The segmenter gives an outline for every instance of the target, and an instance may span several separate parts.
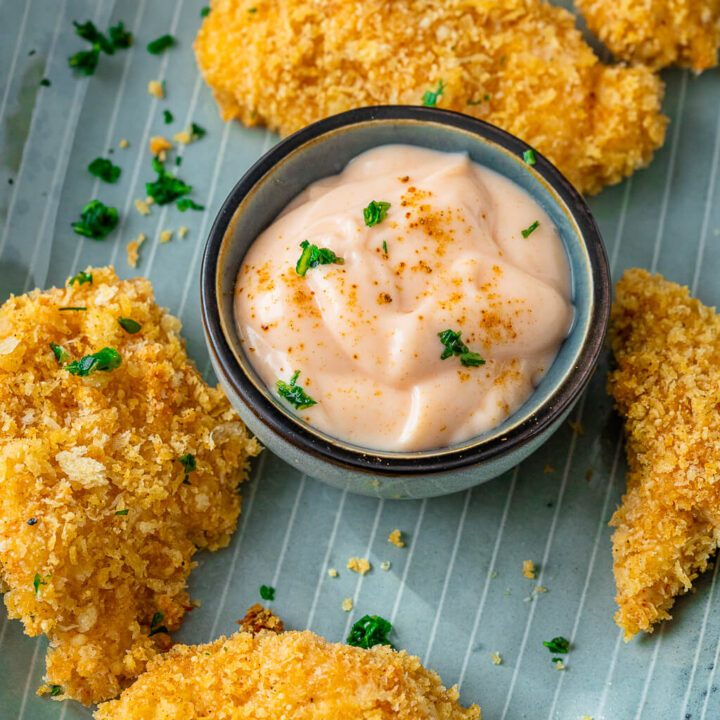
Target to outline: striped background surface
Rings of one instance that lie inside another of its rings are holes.
[[[507,475],[465,493],[427,501],[385,502],[339,492],[298,474],[268,452],[256,462],[239,528],[227,550],[202,556],[190,580],[192,595],[202,600],[202,608],[190,614],[175,639],[199,643],[233,631],[263,583],[277,587],[274,607],[290,628],[310,628],[334,641],[343,640],[353,620],[368,612],[392,619],[396,642],[439,671],[447,684],[459,683],[462,701],[480,703],[486,720],[515,720],[520,718],[697,719],[720,717],[719,675],[720,617],[713,614],[717,569],[697,582],[697,592],[677,602],[673,621],[654,634],[624,645],[613,621],[614,608],[608,520],[622,492],[625,471],[620,426],[605,391],[606,359],[573,413],[585,434],[564,427],[544,448]],[[126,262],[125,245],[140,232],[148,234],[138,271],[152,280],[159,302],[182,318],[190,354],[213,382],[201,330],[198,295],[198,261],[215,209],[244,170],[276,140],[268,132],[220,123],[211,95],[198,76],[190,48],[203,0],[0,0],[0,301],[12,294],[60,283],[85,266],[113,263],[123,277],[135,274]],[[681,70],[665,73],[668,86],[664,109],[672,119],[667,141],[648,170],[590,200],[607,244],[615,279],[628,267],[644,265],[690,287],[708,304],[720,303],[720,209],[715,202],[720,140],[720,76],[713,70],[697,78]],[[0,609],[0,718],[31,720],[89,718],[89,711],[74,703],[59,704],[34,696],[43,674],[45,640],[25,637],[18,621],[7,621]],[[181,176],[196,187],[193,197],[208,208],[205,213],[179,213],[172,205],[141,218],[132,207],[152,175],[146,146],[151,135],[177,133],[193,120],[209,130],[205,139],[184,149]],[[97,74],[88,80],[72,78],[66,59],[85,45],[72,32],[71,21],[92,18],[101,28],[122,19],[138,39],[133,49],[102,57]],[[121,227],[102,243],[82,239],[69,229],[84,204],[95,196],[119,209]],[[101,184],[85,171],[88,161],[112,148],[123,175],[116,185]],[[560,634],[573,642],[565,671],[556,671],[542,642]],[[144,44],[167,31],[180,39],[176,50],[150,57]],[[349,556],[369,557],[375,569],[363,578],[344,569]],[[168,98],[159,102],[145,90],[150,79],[165,79]],[[160,230],[188,225],[188,237],[158,244]],[[386,542],[394,527],[407,532],[408,546],[401,550]],[[539,568],[536,582],[525,579],[520,569],[527,558]],[[352,597],[356,608],[348,615],[340,607],[344,597]],[[176,122],[164,126],[162,109],[172,110]],[[530,594],[537,583],[548,588],[547,594]],[[339,568],[339,579],[328,578],[327,567]],[[500,667],[490,662],[493,651],[503,656]],[[127,150],[117,148],[121,137],[131,142]],[[385,559],[393,564],[387,573],[378,568]]]

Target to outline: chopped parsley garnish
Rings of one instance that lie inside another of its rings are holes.
[[[69,360],[70,356],[65,350],[64,348],[57,344],[50,342],[49,345],[54,354],[58,364],[62,365],[64,363]]]
[[[390,622],[379,616],[374,615],[372,616],[366,615],[354,624],[347,639],[347,644],[362,648],[369,649],[379,644],[393,646],[387,637],[392,630],[392,626]]]
[[[46,575],[43,580],[39,573],[36,573],[34,577],[33,584],[35,595],[37,596],[39,589],[41,585],[46,585],[48,580],[52,575]]]
[[[391,206],[390,202],[380,201],[371,201],[369,205],[363,209],[363,214],[365,225],[371,227],[380,223],[386,218],[388,210]]]
[[[309,408],[317,403],[305,393],[301,386],[295,384],[300,374],[300,370],[294,372],[289,383],[281,380],[276,381],[276,386],[278,394],[297,409],[301,410]]]
[[[257,8],[256,7],[252,7],[248,9],[248,13],[249,13],[253,14],[257,12]]]
[[[491,99],[491,95],[489,94],[485,94],[484,97],[478,100],[467,100],[466,103],[468,105],[478,105]]]
[[[273,586],[261,585],[259,591],[261,598],[266,601],[274,601],[275,589]]]
[[[444,95],[445,84],[442,78],[439,82],[436,91],[428,90],[423,94],[421,102],[423,106],[430,107],[435,107],[440,96]]]
[[[165,613],[162,611],[157,611],[153,616],[151,620],[149,636],[152,636],[159,633],[164,633],[168,634],[168,630],[165,626],[161,624],[164,618]]]
[[[177,201],[177,209],[183,212],[189,209],[203,211],[205,207],[196,203],[192,200],[188,198],[182,198]]]
[[[68,62],[70,67],[79,74],[89,76],[93,75],[97,66],[99,59],[99,49],[94,49],[87,51],[80,51],[69,57]]]
[[[166,172],[164,163],[156,157],[153,160],[153,169],[158,173],[158,177],[156,181],[146,183],[146,189],[147,195],[153,198],[158,205],[165,205],[191,192],[193,188],[180,179]]]
[[[469,349],[461,340],[461,332],[448,329],[437,334],[445,348],[440,357],[443,360],[453,356],[459,356],[462,366],[471,367],[477,367],[485,364],[485,362],[478,353],[472,352]]]
[[[121,168],[115,165],[108,159],[97,157],[88,166],[88,171],[93,175],[108,183],[115,183],[121,175]]]
[[[163,111],[163,115],[165,124],[169,124],[173,122],[174,118],[173,114],[168,110],[167,109]]]
[[[553,638],[551,641],[543,641],[543,646],[547,647],[552,654],[566,654],[568,653],[570,642],[565,638],[561,636]],[[553,659],[553,662],[556,662],[560,659]]]
[[[87,311],[87,307],[83,306],[66,306],[58,308],[59,311]]]
[[[387,241],[383,241],[382,248],[383,246],[383,251],[385,255],[388,255]]]
[[[119,317],[118,322],[123,329],[130,334],[134,334],[138,333],[142,329],[142,325],[136,321],[132,319],[128,318]]]
[[[118,351],[112,348],[106,347],[97,352],[86,356],[63,367],[73,375],[84,377],[98,371],[109,372],[119,367],[123,361]]]
[[[77,234],[93,239],[98,240],[104,239],[118,224],[118,213],[116,209],[105,205],[100,200],[92,200],[83,208],[80,221],[72,223],[72,227]]]
[[[91,43],[95,49],[101,50],[111,55],[114,53],[115,47],[111,39],[107,37],[101,32],[97,28],[92,21],[88,21],[82,24],[73,21],[77,35],[83,39]]]
[[[44,78],[40,80],[40,85],[44,87],[48,87],[51,86],[51,82],[48,78]]]
[[[200,14],[203,18],[208,16],[210,12],[210,6],[206,6],[201,9]]]
[[[189,473],[197,469],[196,459],[194,455],[190,453],[188,453],[178,457],[178,462],[180,462],[183,467],[185,472],[184,477],[183,484],[190,484],[188,479]]]
[[[536,161],[534,149],[529,149],[524,151],[523,156],[524,161],[527,165],[534,166]]]
[[[156,55],[161,53],[172,47],[175,43],[173,36],[169,34],[166,34],[150,42],[147,46],[147,51],[152,54]]]
[[[49,685],[50,690],[50,694],[51,696],[55,696],[59,695],[62,691],[62,686],[60,685],[53,684]]]
[[[132,34],[125,30],[122,22],[110,27],[108,31],[109,37],[100,32],[90,20],[82,24],[74,22],[75,29],[78,36],[92,44],[92,49],[87,51],[81,51],[71,56],[68,61],[70,66],[80,74],[88,76],[93,74],[97,66],[101,51],[113,56],[115,49],[126,49],[132,45]]]
[[[194,142],[200,139],[205,136],[207,131],[202,127],[193,122],[190,126],[189,134],[192,142]]]
[[[92,272],[80,271],[68,281],[68,285],[71,286],[75,284],[82,285],[86,283],[93,284],[93,277]]]
[[[115,513],[116,516],[124,516],[128,515],[129,511],[129,509],[125,509],[117,511]]]
[[[523,229],[521,232],[523,238],[527,239],[539,226],[539,221],[535,220],[527,229]]]
[[[132,33],[124,29],[124,23],[120,20],[117,25],[112,26],[107,30],[115,49],[128,49],[132,44]]]
[[[299,245],[303,250],[301,255],[296,264],[296,273],[301,276],[305,276],[308,270],[319,265],[330,264],[344,264],[344,259],[336,255],[332,250],[325,248],[320,248],[306,240]]]

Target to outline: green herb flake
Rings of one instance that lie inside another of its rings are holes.
[[[173,114],[168,110],[166,109],[167,110],[163,110],[163,115],[165,124],[170,124],[173,122],[174,118]]]
[[[124,509],[122,510],[116,511],[115,514],[117,516],[127,516],[129,512],[129,509]]]
[[[207,132],[204,128],[193,122],[190,126],[190,131],[189,131],[191,142],[195,142],[205,136]]]
[[[252,7],[248,9],[248,13],[252,14],[257,13],[257,9],[256,7]]]
[[[176,44],[172,35],[166,34],[150,42],[147,46],[147,51],[150,53],[155,55],[160,54]]]
[[[51,684],[49,685],[50,691],[50,696],[54,697],[62,693],[62,685]]]
[[[102,51],[110,55],[114,54],[115,47],[112,41],[101,32],[97,28],[91,20],[81,24],[73,20],[75,28],[76,34],[83,39],[91,43],[94,49]]]
[[[200,12],[200,16],[203,18],[208,16],[210,12],[210,6],[206,6],[202,8]]]
[[[93,284],[93,277],[92,272],[80,271],[68,281],[68,286],[71,286],[75,284],[82,285],[86,283]]]
[[[539,221],[535,220],[527,229],[523,229],[521,232],[523,238],[527,239],[539,226]]]
[[[382,222],[387,217],[387,213],[391,205],[389,202],[381,201],[371,201],[368,206],[363,209],[363,214],[365,225],[368,227],[372,227]]]
[[[34,577],[33,582],[34,592],[37,597],[38,592],[41,585],[47,585],[47,580],[52,576],[48,574],[42,578],[39,573],[36,573]]]
[[[44,78],[40,80],[40,85],[44,87],[48,87],[51,86],[51,82],[48,78]]]
[[[307,395],[300,385],[295,384],[300,374],[300,370],[294,372],[289,383],[281,380],[276,381],[276,386],[278,394],[297,409],[300,410],[307,409],[318,403]]]
[[[115,183],[121,175],[121,168],[115,165],[108,159],[97,157],[88,166],[88,171],[93,175],[108,183]]]
[[[192,200],[188,198],[182,198],[177,201],[177,207],[182,213],[189,209],[203,211],[205,207],[196,203]]]
[[[552,655],[563,654],[567,654],[569,649],[570,644],[568,640],[562,636],[558,636],[549,641],[543,641],[543,646],[547,647]],[[553,659],[553,662],[556,662],[560,659]]]
[[[66,352],[64,348],[57,344],[50,342],[49,345],[51,349],[55,356],[57,362],[60,366],[70,359],[70,355]]]
[[[483,100],[484,99],[479,99],[481,100],[467,100],[466,103],[467,105],[472,106],[478,105],[482,104]]]
[[[119,21],[116,26],[111,26],[108,30],[109,37],[115,49],[128,49],[132,44],[132,33],[125,30],[123,21]]]
[[[453,356],[459,356],[462,366],[471,367],[477,367],[485,364],[485,362],[478,353],[472,352],[469,349],[461,340],[461,332],[448,329],[437,334],[441,342],[444,346],[444,350],[440,357],[443,360]]]
[[[87,307],[83,306],[64,306],[57,309],[60,311],[87,311]]]
[[[383,252],[387,257],[388,253],[387,242],[385,241],[383,241],[382,245],[383,249]]]
[[[94,74],[99,60],[99,49],[93,48],[92,50],[86,51],[80,51],[76,53],[68,58],[68,64],[77,74],[81,75],[90,76]]]
[[[369,649],[379,644],[385,645],[393,647],[392,643],[388,640],[388,635],[392,630],[392,626],[390,622],[379,616],[373,615],[374,616],[366,615],[353,625],[346,642],[350,645],[362,648]]]
[[[162,611],[157,611],[153,616],[151,620],[149,636],[152,636],[159,633],[163,633],[168,634],[168,630],[165,626],[161,624],[164,618],[165,613]]]
[[[136,321],[132,319],[128,318],[119,317],[118,322],[125,331],[130,334],[134,334],[138,333],[142,329],[142,325]]]
[[[440,96],[444,95],[445,84],[442,78],[439,82],[436,90],[428,90],[423,94],[421,102],[422,105],[428,107],[435,107]]]
[[[535,153],[533,149],[529,149],[524,151],[523,155],[523,159],[526,164],[530,166],[534,166],[536,162]]]
[[[196,459],[194,455],[190,453],[182,455],[177,458],[178,462],[180,462],[184,469],[184,475],[183,484],[190,484],[188,477],[189,477],[189,473],[195,471],[197,468]]]
[[[102,240],[118,225],[118,211],[113,207],[108,207],[98,200],[92,200],[83,208],[80,221],[71,224],[73,229],[77,234],[96,240]]]
[[[112,348],[106,347],[97,352],[86,356],[63,367],[67,371],[76,376],[85,377],[97,371],[109,372],[120,367],[122,360],[121,356],[118,351]]]
[[[296,264],[296,273],[301,276],[305,276],[308,270],[319,265],[332,264],[344,264],[344,259],[336,255],[332,250],[325,248],[320,248],[306,240],[300,244],[302,251],[301,255]]]
[[[269,601],[273,601],[275,594],[275,588],[271,586],[261,585],[259,591],[262,600]]]
[[[174,201],[183,196],[188,194],[192,191],[192,187],[188,185],[178,178],[167,173],[165,169],[164,163],[156,157],[153,160],[153,169],[157,172],[158,176],[156,181],[146,183],[146,194],[154,199],[158,205],[164,205]]]

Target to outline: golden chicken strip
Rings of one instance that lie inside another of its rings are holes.
[[[664,84],[646,68],[607,67],[600,63],[575,26],[573,14],[538,0],[265,0],[214,0],[196,39],[195,52],[205,80],[213,90],[223,119],[237,118],[247,125],[263,124],[285,135],[331,114],[361,106],[388,104],[426,104],[463,112],[498,125],[539,149],[583,192],[596,192],[648,164],[664,140],[667,119],[660,112]]]
[[[181,323],[155,304],[150,283],[144,278],[121,282],[110,267],[81,272],[67,287],[10,298],[0,309],[0,574],[9,616],[23,620],[28,635],[46,634],[50,640],[45,691],[88,704],[113,697],[145,668],[147,660],[170,644],[167,631],[178,628],[191,605],[185,586],[196,549],[226,546],[241,508],[236,488],[245,475],[248,457],[259,452],[221,390],[208,387],[187,357],[179,332]]]
[[[717,64],[717,57],[720,44],[720,0],[575,0],[576,6],[586,19],[589,27],[606,45],[618,59],[645,64],[652,69],[659,69],[671,65],[678,65],[691,68],[698,73]]]
[[[418,720],[426,718],[441,718],[445,720],[481,720],[480,708],[474,705],[467,709],[458,704],[456,688],[446,689],[436,673],[423,667],[418,658],[380,645],[367,649],[329,642],[309,631],[277,633],[262,630],[259,634],[240,632],[206,645],[192,646],[176,645],[166,654],[150,661],[147,671],[116,700],[101,704],[95,715],[96,720],[220,720],[224,718],[316,720]]]
[[[627,490],[621,506],[612,517],[614,569],[619,609],[616,620],[628,639],[641,630],[652,632],[652,623],[671,618],[668,612],[676,596],[689,590],[695,577],[707,568],[709,559],[720,542],[720,408],[720,315],[689,296],[689,290],[639,269],[627,271],[617,286],[617,300],[612,310],[611,343],[618,366],[609,377],[609,388],[624,419],[628,463]]]

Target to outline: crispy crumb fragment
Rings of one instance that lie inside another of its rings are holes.
[[[0,547],[0,580],[9,617],[21,619],[28,635],[48,635],[46,684],[61,686],[66,695],[87,705],[114,696],[143,670],[148,660],[171,645],[170,636],[163,630],[150,635],[153,618],[162,612],[160,625],[173,633],[191,606],[185,586],[197,549],[225,547],[235,528],[241,501],[235,489],[246,475],[248,459],[259,451],[220,388],[209,388],[187,356],[177,320],[155,304],[150,283],[142,278],[122,282],[111,268],[88,268],[93,281],[10,298],[0,309],[0,342],[12,336],[23,340],[9,356],[0,356]],[[60,344],[73,360],[107,346],[117,350],[123,362],[114,370],[84,377],[74,376],[58,363],[49,343]],[[183,469],[176,457],[191,452],[197,461],[189,484],[183,484]],[[116,318],[130,317],[142,326],[137,334],[126,333]],[[58,312],[64,306],[85,306],[86,312]]]
[[[188,228],[185,226],[181,226],[178,231],[178,235],[181,239],[182,238],[186,237],[188,233]]]
[[[585,434],[585,429],[582,423],[570,421],[569,425],[574,434],[581,436]]]
[[[337,569],[333,568],[328,568],[328,573],[329,577],[333,578],[337,578],[338,577],[338,573]]]
[[[142,199],[136,198],[134,201],[134,205],[138,213],[145,216],[149,215],[151,211],[148,203]]]
[[[159,81],[155,80],[151,80],[148,84],[148,93],[152,95],[158,99],[164,99],[165,95],[163,84]]]
[[[257,634],[263,631],[268,631],[276,633],[280,633],[284,631],[284,623],[269,609],[265,608],[258,603],[249,608],[242,620],[237,621],[241,632],[247,632],[253,634]]]
[[[495,652],[494,651],[491,655],[492,664],[496,665],[500,665],[502,663],[502,659],[499,653]]]
[[[129,144],[128,140],[123,138],[119,142],[119,147],[123,149],[129,148]]]
[[[178,143],[187,145],[191,143],[192,139],[190,134],[186,129],[175,134],[172,138]]]
[[[140,233],[136,239],[129,242],[127,246],[127,260],[129,265],[134,268],[136,267],[139,259],[139,251],[142,244],[146,240],[146,236],[144,233]]]
[[[151,154],[155,155],[159,155],[164,152],[172,149],[172,143],[163,136],[154,136],[150,138],[149,147]],[[164,158],[160,159],[164,161]]]
[[[382,562],[380,566],[383,571],[389,571],[391,567],[391,562],[387,560]]]
[[[388,541],[393,544],[400,548],[406,547],[405,546],[404,534],[398,529],[395,529],[389,534]]]
[[[565,663],[564,665],[563,661],[558,659],[554,664],[557,671],[558,670],[565,670],[566,668]]]
[[[363,575],[370,571],[372,566],[368,560],[364,558],[351,557],[348,562],[346,567],[351,570],[360,574]]]
[[[525,578],[530,579],[535,579],[535,568],[534,564],[532,560],[524,560],[523,563],[523,569],[522,571]]]
[[[172,237],[173,231],[167,229],[160,232],[160,243],[169,243]]]
[[[539,594],[546,594],[548,591],[546,587],[539,585],[535,587],[534,592],[534,593]]]
[[[346,597],[342,602],[341,606],[342,608],[345,612],[349,612],[353,609],[354,605],[352,598],[348,597]]]

